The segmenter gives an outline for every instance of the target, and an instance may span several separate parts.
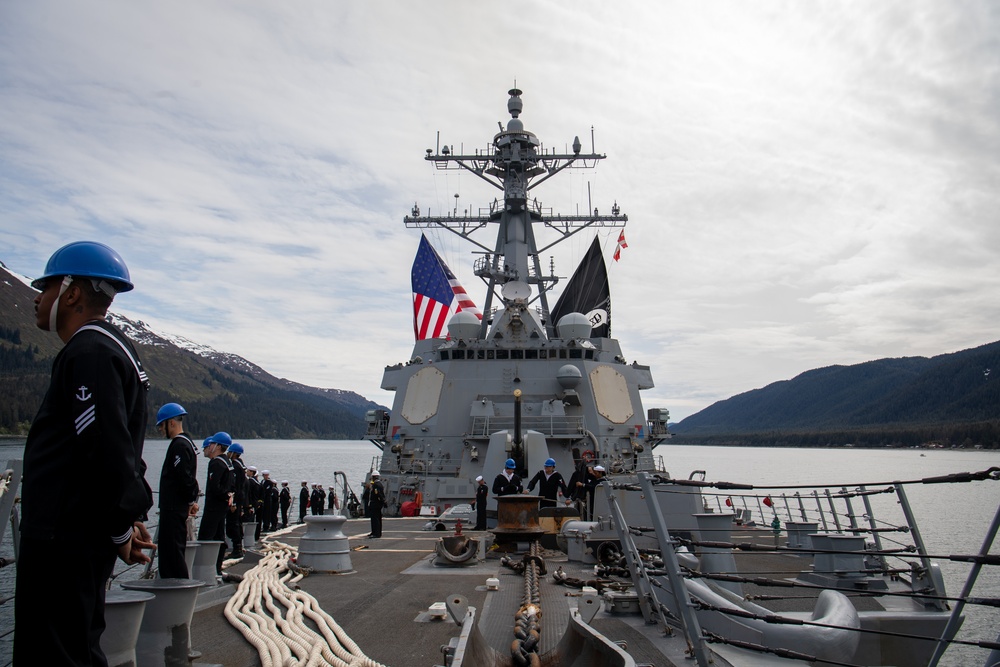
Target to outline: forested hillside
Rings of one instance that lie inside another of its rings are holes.
[[[1000,442],[1000,341],[975,348],[930,358],[916,357],[878,360],[851,366],[834,366],[812,370],[796,377],[720,401],[670,427],[680,438],[764,444],[828,444],[914,445],[930,442],[959,446],[979,445],[996,448]]]

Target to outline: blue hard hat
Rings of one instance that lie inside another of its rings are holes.
[[[233,452],[239,454],[244,453],[244,449],[242,445],[238,443],[232,443],[228,448],[227,452]]]
[[[134,289],[128,269],[123,259],[115,250],[101,243],[88,241],[80,241],[65,245],[53,253],[47,263],[43,275],[32,282],[31,286],[39,290],[43,289],[48,278],[59,276],[72,276],[78,278],[88,278],[107,281],[115,292],[124,292]]]
[[[553,458],[548,458],[544,463],[545,468],[546,467],[553,467],[557,464]]]
[[[156,418],[156,426],[158,426],[165,421],[187,414],[184,408],[180,405],[176,403],[166,403],[158,410]]]
[[[228,433],[224,432],[218,432],[208,439],[213,443],[218,444],[226,448],[228,448],[233,442],[231,437]]]
[[[205,438],[202,445],[203,449],[214,443],[213,442],[212,437],[208,437],[206,438]]]
[[[516,467],[515,461],[512,459],[507,459],[505,465],[506,469],[515,469]]]

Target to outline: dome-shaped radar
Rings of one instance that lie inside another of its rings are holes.
[[[524,130],[524,124],[519,118],[513,118],[507,122],[507,131],[512,132],[520,132]]]
[[[480,319],[471,311],[463,310],[453,315],[448,324],[448,330],[450,335],[453,340],[472,340],[478,338],[480,330]]]
[[[568,390],[573,389],[578,385],[582,378],[581,371],[575,366],[567,364],[561,367],[557,373],[557,379],[561,387]]]
[[[560,318],[557,324],[557,329],[559,337],[563,339],[575,339],[590,338],[592,329],[592,324],[588,318],[582,313],[570,313]]]

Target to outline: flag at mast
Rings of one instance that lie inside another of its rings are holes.
[[[413,295],[414,319],[414,331],[416,340],[442,337],[448,320],[451,314],[466,310],[474,313],[482,321],[482,314],[468,295],[464,288],[423,234],[411,271],[411,283]]]
[[[624,230],[622,230],[619,235],[616,247],[613,256],[614,261],[619,261],[621,256],[621,250],[629,247],[625,239]]]
[[[592,337],[610,337],[611,300],[608,274],[601,249],[599,240],[596,235],[589,249],[565,287],[555,306],[550,311],[551,321],[556,325],[564,315],[575,312],[585,314],[592,323]]]

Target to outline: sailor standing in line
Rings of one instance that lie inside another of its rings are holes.
[[[198,541],[217,540],[221,542],[218,551],[216,566],[217,575],[222,575],[222,564],[225,553],[225,521],[234,493],[233,466],[227,457],[223,455],[228,446],[232,444],[232,438],[226,432],[219,432],[206,440],[203,450],[204,455],[209,459],[207,480],[205,494],[205,507],[198,533]]]
[[[247,485],[248,503],[252,511],[252,517],[255,521],[255,541],[259,541],[263,523],[263,491],[260,481],[257,477],[257,467],[252,465],[247,467],[248,476],[247,481]]]
[[[303,523],[308,509],[310,497],[307,480],[302,480],[299,495],[299,523]]]
[[[319,497],[318,512],[319,515],[324,515],[325,511],[326,495],[327,497],[326,491],[321,483],[317,485],[318,497]]]
[[[270,503],[269,508],[269,513],[267,521],[270,531],[275,531],[278,527],[278,519],[280,499],[280,493],[277,481],[273,481],[268,491]]]
[[[313,516],[318,516],[320,512],[319,511],[320,499],[319,494],[316,483],[312,483],[312,490],[310,493],[310,511]]]
[[[187,518],[198,513],[197,448],[190,436],[183,431],[183,417],[187,414],[184,408],[176,403],[167,403],[158,410],[156,427],[161,435],[170,439],[161,471],[159,493],[158,571],[161,578],[174,578],[187,579],[189,574],[185,558],[185,551],[187,540]]]
[[[501,496],[519,494],[522,492],[522,481],[519,475],[515,473],[516,464],[513,459],[507,459],[504,470],[496,476],[492,487],[492,491],[495,496]]]
[[[476,477],[476,494],[474,503],[477,518],[474,530],[487,530],[487,518],[486,514],[487,508],[488,487],[482,475]]]
[[[386,504],[385,492],[380,479],[380,475],[378,471],[371,472],[371,483],[369,491],[369,499],[368,503],[371,526],[371,532],[368,537],[373,538],[380,538],[382,535],[382,510]]]
[[[262,532],[268,532],[272,531],[271,524],[272,511],[276,513],[277,508],[274,503],[275,498],[271,492],[275,485],[274,481],[270,479],[270,470],[263,470],[261,473],[263,477],[261,484],[262,502],[259,510],[261,515],[257,521],[262,524]]]
[[[232,551],[227,558],[240,558],[244,557],[243,542],[243,519],[247,506],[247,469],[241,458],[244,451],[243,445],[234,442],[227,450],[226,455],[229,459],[233,467],[234,489],[233,503],[227,514],[226,523],[226,533],[232,544]]]
[[[108,664],[99,642],[105,627],[105,591],[117,557],[129,564],[150,562],[142,550],[155,547],[142,521],[152,504],[152,495],[144,476],[146,468],[142,455],[147,419],[146,401],[149,383],[131,340],[104,319],[115,294],[133,289],[126,265],[118,253],[99,242],[74,242],[59,249],[48,259],[44,274],[31,284],[41,292],[34,299],[37,328],[57,334],[64,344],[53,362],[50,383],[31,426],[24,449],[20,535],[14,604],[13,665],[77,665]],[[100,484],[79,483],[77,472],[90,466],[101,473]],[[74,520],[74,512],[88,511],[86,521]]]
[[[287,480],[283,480],[281,483],[280,498],[281,520],[281,527],[284,528],[288,526],[288,513],[291,502],[291,495]]]

